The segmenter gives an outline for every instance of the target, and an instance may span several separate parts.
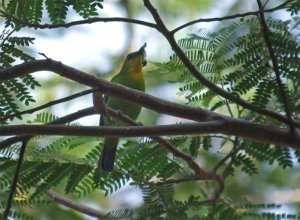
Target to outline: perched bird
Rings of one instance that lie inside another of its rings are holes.
[[[147,64],[145,51],[146,43],[137,51],[129,54],[126,59],[120,71],[117,75],[113,77],[111,81],[128,87],[134,89],[141,91],[145,91],[145,85],[143,72],[142,68]],[[120,139],[113,137],[106,137],[104,140],[104,147],[99,159],[98,164],[98,169],[103,170],[109,172],[113,170],[117,146]],[[124,114],[128,116],[134,120],[136,120],[141,110],[141,106],[122,100],[113,97],[105,96],[104,101],[108,107],[118,110]],[[100,126],[119,126],[123,124],[114,120],[105,115],[101,115],[100,120]]]

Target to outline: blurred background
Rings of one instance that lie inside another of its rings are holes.
[[[155,30],[145,26],[119,22],[101,22],[92,24],[83,25],[67,28],[36,30],[27,28],[16,34],[30,36],[36,38],[31,53],[37,59],[44,58],[38,53],[43,53],[48,57],[88,73],[109,80],[117,73],[126,55],[130,52],[135,51],[147,42],[147,53],[148,65],[145,69],[146,92],[158,97],[179,103],[185,103],[184,97],[178,96],[178,85],[167,81],[172,81],[172,73],[155,73],[155,62],[167,62],[172,53],[170,46],[160,33]],[[292,202],[299,202],[300,194],[299,185],[300,181],[298,167],[284,170],[276,164],[259,164],[259,173],[250,177],[241,172],[227,179],[224,196],[236,201],[248,200],[260,203],[280,203],[287,204],[282,208],[294,211],[300,210],[296,205],[288,205]],[[153,0],[152,2],[157,8],[168,28],[173,29],[189,21],[201,18],[218,17],[257,10],[256,0],[189,0],[185,1],[171,0],[165,1]],[[131,207],[140,208],[143,203],[142,195],[139,189],[128,185],[115,193],[106,197],[99,191],[90,195],[79,202],[99,210],[107,211],[114,209]],[[49,72],[42,73],[41,72],[33,74],[43,85],[34,91],[37,106],[44,103],[61,98],[88,89]],[[126,17],[153,22],[151,15],[144,7],[142,1],[132,0],[107,0],[103,2],[104,10],[99,11],[100,17]],[[92,105],[92,96],[86,96],[55,106],[46,110],[58,116],[62,116]],[[51,219],[91,219],[88,217],[77,214],[62,206],[53,206],[33,211],[40,216],[51,216]],[[147,125],[166,124],[181,122],[176,118],[158,114],[144,108],[138,120]],[[210,22],[196,24],[183,29],[176,34],[176,38],[179,39],[204,28],[212,31],[221,27],[227,22]],[[197,185],[188,183],[178,185],[176,196],[178,200],[188,198],[192,193],[198,194],[202,184]],[[201,164],[208,164],[220,158],[219,152],[217,148],[212,152],[203,151]],[[100,116],[91,116],[78,121],[83,125],[98,125]],[[66,22],[81,20],[70,8]],[[276,18],[287,19],[289,14],[279,11],[271,15]],[[266,8],[271,8],[283,2],[279,0],[269,0]],[[42,23],[49,23],[49,19],[45,17]],[[28,116],[27,120],[33,120],[32,116]]]

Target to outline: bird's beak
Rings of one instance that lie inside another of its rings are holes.
[[[147,44],[146,43],[139,49],[138,54],[142,56],[142,65],[145,66],[147,65],[146,54],[145,48]]]

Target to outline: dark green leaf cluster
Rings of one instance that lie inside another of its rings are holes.
[[[95,190],[95,185],[93,179],[96,161],[90,157],[95,154],[99,155],[100,147],[94,148],[81,157],[77,158],[72,155],[72,151],[88,144],[93,144],[93,142],[97,141],[97,138],[77,137],[68,137],[58,138],[46,146],[40,147],[39,141],[42,136],[29,142],[27,146],[25,159],[22,166],[22,169],[16,195],[17,198],[24,203],[33,203],[35,200],[38,205],[44,204],[45,200],[43,198],[44,193],[51,188],[59,185],[63,187],[65,194],[69,194],[71,193],[76,196],[84,196]],[[13,176],[17,161],[12,158],[19,153],[19,145],[15,145],[14,147],[1,151],[0,164],[0,190],[3,192],[9,189],[11,180]],[[57,118],[50,114],[40,113],[35,121],[45,123]]]
[[[200,30],[195,33],[179,40],[178,43],[186,55],[199,71],[205,77],[232,94],[248,101],[257,108],[267,108],[279,112],[284,112],[281,95],[279,91],[274,70],[274,64],[271,59],[258,18],[241,19],[224,27],[217,31],[211,32],[204,30]],[[293,115],[296,119],[299,115],[300,89],[299,85],[300,81],[299,62],[300,55],[299,32],[299,18],[284,21],[268,18],[267,23],[271,44],[278,62],[279,71],[289,108]],[[165,66],[159,65],[159,71],[171,71],[178,77],[176,82],[181,85],[178,94],[184,96],[189,104],[197,105],[214,111],[218,111],[231,116],[264,123],[271,121],[265,117],[240,107],[236,108],[229,100],[225,100],[204,86],[187,69],[174,53]],[[239,148],[238,152],[229,157],[224,175],[230,174],[234,175],[237,168],[248,175],[254,175],[258,173],[259,162],[271,164],[275,163],[285,169],[295,166],[294,156],[300,162],[300,152],[289,148],[276,146],[240,139],[235,146]],[[294,216],[286,214],[278,214],[266,210],[262,212],[245,212],[241,215],[234,208],[226,206],[215,212],[220,213],[220,219],[258,219],[288,219]],[[230,154],[228,147],[230,141],[229,137],[218,136],[218,138],[205,136],[207,137],[194,137],[190,139],[189,152],[195,158],[199,157],[199,147],[203,146],[206,150],[213,151],[212,146],[217,146]],[[298,1],[291,1],[289,5],[298,10]],[[204,139],[211,140],[205,145]]]
[[[112,219],[134,219],[134,212],[130,209],[122,209],[118,210],[114,210],[108,213],[105,217],[105,219],[109,220]]]
[[[200,202],[201,198],[197,197],[191,196],[185,201],[180,201],[174,200],[173,195],[173,191],[171,186],[164,186],[162,190],[161,186],[159,190],[162,194],[160,196],[156,195],[157,188],[155,191],[154,187],[158,187],[153,185],[152,187],[147,187],[142,189],[143,193],[148,198],[145,198],[145,206],[136,211],[128,209],[124,209],[110,212],[107,215],[105,219],[117,219],[115,218],[124,219],[148,220],[157,219],[162,219],[177,220],[186,219],[197,220],[204,219],[207,215],[208,208],[202,207],[202,203]],[[165,197],[162,197],[165,193],[169,195]],[[167,197],[172,196],[172,199]],[[166,200],[171,199],[173,200]]]
[[[75,11],[85,19],[96,16],[98,15],[97,10],[98,9],[102,9],[103,7],[102,2],[105,0],[91,0],[87,1],[81,0],[68,0],[67,2],[68,6],[72,6]]]
[[[188,57],[201,73],[207,78],[233,94],[251,100],[254,105],[260,108],[271,107],[277,111],[282,111],[282,106],[277,104],[281,99],[276,82],[273,68],[269,53],[265,43],[258,19],[254,18],[250,19],[243,19],[213,33],[201,30],[196,33],[177,41]],[[278,59],[278,64],[289,105],[293,112],[293,103],[299,99],[293,95],[298,89],[300,76],[298,71],[300,67],[298,63],[300,47],[297,40],[297,36],[292,33],[291,24],[293,24],[293,30],[297,26],[293,20],[283,22],[279,20],[269,19],[268,24],[270,31],[270,36],[275,54]],[[185,96],[189,103],[198,104],[215,110],[227,104],[207,88],[206,88],[191,74],[187,70],[176,55],[172,55],[168,64],[182,73],[177,79],[182,85],[179,90],[179,94]]]
[[[158,219],[169,219],[171,220],[176,219],[180,220],[184,219],[199,220],[208,220],[212,219],[221,220],[227,219],[234,220],[270,220],[268,219],[277,220],[287,220],[289,219],[294,220],[299,218],[299,215],[286,212],[280,212],[282,206],[277,204],[256,204],[247,202],[240,204],[233,204],[220,203],[214,208],[202,206],[201,202],[199,202],[199,198],[192,196],[186,201],[176,201],[172,204],[166,209],[161,206],[154,206],[150,209],[142,209],[138,212],[128,209],[115,210],[108,213],[105,219],[134,219],[139,220],[143,219],[147,220]]]
[[[115,167],[115,171],[111,173],[101,173],[99,177],[95,176],[96,184],[100,189],[104,191],[106,195],[114,192],[119,189],[123,186],[130,181],[130,184],[134,186],[140,186],[141,183],[147,183],[154,177],[166,179],[173,175],[176,171],[176,163],[167,159],[167,151],[152,141],[148,141],[140,143],[135,141],[129,141],[124,144],[124,148],[119,148],[117,151],[117,159]],[[96,158],[98,159],[100,153],[94,151],[94,155],[89,155],[89,157]]]
[[[280,205],[276,204],[269,203],[271,204],[255,204],[247,202],[242,204],[241,204],[239,208],[241,212],[241,219],[250,220],[254,219],[255,220],[262,220],[266,219],[275,220],[289,220],[299,219],[299,215],[286,212],[282,212],[281,209],[284,208]]]
[[[287,11],[288,11],[292,14],[290,15],[295,15],[299,13],[300,7],[300,2],[297,0],[290,0],[292,1],[288,1],[287,7]]]
[[[107,194],[111,194],[129,182],[133,186],[139,187],[143,196],[144,204],[142,208],[138,210],[125,209],[109,212],[106,219],[120,218],[129,219],[158,219],[165,215],[166,215],[171,219],[186,219],[187,217],[186,209],[191,208],[192,201],[186,202],[174,201],[175,188],[173,184],[164,184],[163,182],[176,175],[180,175],[181,165],[178,161],[172,160],[168,157],[166,149],[163,148],[155,142],[148,140],[141,141],[143,142],[129,141],[123,144],[123,148],[118,148],[116,164],[113,173],[101,173],[100,177],[96,178],[98,187]],[[183,143],[188,139],[184,138],[175,138],[168,140],[173,144],[177,144],[176,147]],[[96,153],[88,156],[92,158],[98,158],[99,154]]]
[[[167,154],[167,150],[162,147],[155,142],[151,141],[147,141],[141,143],[129,141],[124,145],[124,148],[120,148],[117,155],[121,155],[118,160],[116,166],[117,164],[118,169],[122,170],[131,174],[134,181],[138,183],[142,181],[147,181],[154,176],[158,176],[160,178],[166,179],[173,175],[177,167],[176,163],[168,159]]]
[[[284,169],[293,167],[295,165],[293,161],[293,152],[296,157],[299,158],[299,153],[297,150],[293,150],[289,148],[277,146],[269,146],[268,144],[264,144],[257,142],[243,141],[240,145],[243,150],[243,153],[240,153],[235,157],[233,165],[236,167],[240,167],[242,171],[243,171],[250,175],[255,174],[258,172],[257,168],[255,164],[259,161],[260,162],[265,162],[269,164],[273,164],[275,162]]]
[[[272,62],[260,25],[260,21],[256,18],[242,19],[218,30],[212,33],[205,30],[200,30],[196,33],[179,40],[178,43],[191,61],[205,77],[224,89],[230,92],[234,95],[250,101],[256,108],[269,108],[275,111],[284,112],[281,95],[278,88]],[[278,66],[281,76],[282,82],[289,107],[294,115],[299,115],[294,103],[299,103],[300,63],[299,64],[300,48],[297,31],[293,31],[299,27],[299,21],[295,19],[283,21],[270,18],[267,21],[272,46],[278,61]],[[176,74],[180,73],[176,81],[182,85],[179,89],[179,95],[184,95],[189,103],[221,112],[229,115],[261,122],[265,122],[266,118],[244,109],[232,110],[232,105],[230,101],[222,99],[209,89],[202,85],[184,66],[178,57],[175,54],[170,57],[170,61],[166,64],[172,68],[177,68]],[[241,147],[245,152],[238,154],[235,158],[235,162],[234,166],[237,166],[250,175],[257,173],[257,169],[254,160],[267,162],[271,164],[275,161],[284,168],[293,166],[290,149],[272,146],[246,141],[242,141]],[[195,154],[195,146],[199,146],[199,140],[194,139],[191,145],[191,153]]]
[[[21,28],[23,23],[28,22],[35,23],[39,23],[41,20],[42,16],[43,4],[43,0],[26,0],[22,1],[14,0],[9,0],[7,4],[4,15],[6,19],[6,27],[10,27],[9,26],[18,30]]]
[[[246,155],[242,153],[239,153],[234,159],[233,165],[237,167],[241,167],[241,170],[250,175],[256,174],[257,172],[257,168],[254,163],[253,160]]]
[[[66,193],[74,192],[77,190],[77,186],[84,177],[94,169],[94,167],[83,160],[81,162],[79,159],[71,161],[72,160],[61,160],[62,155],[56,152],[58,158],[54,158],[50,159],[53,154],[54,157],[54,153],[48,156],[48,161],[42,159],[46,154],[41,148],[39,154],[43,154],[38,158],[36,153],[29,152],[35,156],[35,160],[31,159],[28,155],[28,159],[24,161],[23,168],[22,166],[23,175],[20,176],[20,182],[22,182],[18,185],[18,189],[17,197],[23,197],[31,200],[36,198],[43,194],[47,190],[54,186],[56,186],[64,181],[62,180],[67,180],[65,189]],[[1,171],[4,167],[6,172],[13,173],[17,162],[2,158],[1,159]],[[1,186],[3,186],[2,190],[7,189],[6,179],[1,179]]]
[[[122,155],[117,162],[116,167],[112,173],[100,173],[94,168],[102,148],[102,143],[94,147],[81,158],[77,158],[71,155],[72,150],[93,142],[94,140],[90,138],[81,137],[75,138],[68,137],[58,138],[46,146],[39,147],[40,136],[29,142],[26,152],[26,156],[22,166],[22,171],[17,190],[16,198],[22,198],[24,202],[34,202],[41,206],[44,202],[43,196],[46,191],[54,187],[63,186],[64,194],[72,194],[79,197],[85,196],[98,188],[107,194],[111,194],[119,189],[128,183],[141,189],[143,196],[145,205],[141,210],[135,211],[126,209],[122,210],[114,211],[108,214],[108,218],[120,216],[130,219],[152,219],[156,217],[163,216],[167,212],[170,219],[178,219],[187,217],[186,208],[192,208],[191,204],[197,202],[192,200],[187,202],[174,201],[174,195],[175,189],[173,184],[161,184],[152,182],[152,178],[156,178],[160,181],[166,180],[174,175],[180,169],[180,165],[175,161],[168,158],[166,150],[154,142],[149,140],[145,140],[140,143],[135,141],[129,141],[125,143],[126,147],[118,149],[118,155]],[[2,171],[0,182],[1,191],[6,191],[10,186],[10,182],[17,162],[11,158],[19,153],[19,146],[18,145],[1,152],[0,170]],[[57,118],[55,116],[45,113],[40,113],[34,122],[45,123]],[[184,143],[187,138],[177,138],[169,140],[174,144]]]
[[[33,216],[31,216],[22,212],[20,212],[12,210],[13,211],[10,211],[9,215],[11,219],[15,219],[28,220],[39,220]],[[1,211],[0,217],[2,218],[2,213]]]
[[[103,146],[101,142],[96,147],[94,146],[82,157],[72,155],[72,151],[81,147],[99,140],[85,137],[67,137],[57,138],[47,145],[40,146],[40,139],[46,137],[38,137],[29,142],[26,151],[25,159],[22,166],[22,170],[17,190],[16,198],[22,198],[24,202],[31,202],[36,201],[39,206],[45,201],[43,196],[46,191],[54,187],[60,188],[66,194],[71,194],[79,197],[86,196],[97,189],[102,190],[107,195],[115,192],[129,183],[133,186],[139,187],[143,195],[145,205],[140,211],[126,210],[113,211],[107,215],[112,217],[122,216],[123,218],[150,219],[164,215],[167,209],[170,219],[175,219],[186,218],[187,215],[185,211],[192,202],[173,202],[175,189],[173,184],[157,184],[152,180],[164,181],[175,175],[181,168],[181,164],[167,156],[167,151],[155,142],[147,139],[141,142],[129,141],[125,143],[123,148],[119,148],[117,154],[119,157],[113,173],[101,173],[96,169],[95,165]],[[1,152],[0,170],[2,171],[0,181],[1,191],[7,191],[10,186],[10,181],[13,175],[17,160],[11,159],[19,154],[19,145],[14,146]],[[47,123],[58,118],[53,115],[45,113],[39,113],[33,123]],[[187,140],[187,137],[170,139],[170,142],[178,146]]]
[[[1,120],[1,117],[14,113],[18,112],[19,106],[24,103],[27,107],[31,103],[35,101],[31,94],[31,90],[41,85],[30,75],[25,76],[20,78],[8,80],[0,83],[0,123],[5,123],[6,120]],[[28,47],[29,45],[33,43],[34,38],[26,37],[11,37],[12,31],[4,30],[0,36],[1,43],[0,46],[0,68],[6,68],[11,66],[17,62],[24,61],[29,61],[34,58],[24,51],[24,47]],[[13,120],[13,117],[9,119]]]
[[[9,0],[5,9],[5,13],[2,14],[6,19],[6,27],[10,26],[16,29],[20,29],[24,24],[29,24],[33,25],[36,24],[40,24],[45,15],[43,11],[44,7],[46,8],[46,11],[53,25],[54,24],[62,24],[66,22],[66,18],[69,10],[72,7],[76,13],[85,19],[97,16],[98,14],[98,10],[103,8],[102,4],[103,0],[21,0],[23,1],[15,0]]]

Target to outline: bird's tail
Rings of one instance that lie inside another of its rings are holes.
[[[103,170],[107,172],[111,172],[113,169],[115,158],[118,142],[118,138],[105,138],[104,143],[104,147],[101,155],[100,156],[98,163],[98,169]]]

